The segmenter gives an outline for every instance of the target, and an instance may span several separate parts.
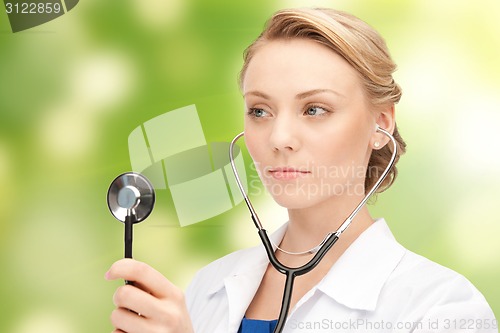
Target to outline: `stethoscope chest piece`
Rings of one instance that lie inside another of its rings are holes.
[[[132,258],[133,225],[144,220],[149,216],[153,209],[155,201],[155,193],[152,185],[145,177],[137,173],[129,172],[120,175],[112,182],[108,190],[107,201],[109,210],[115,218],[124,223],[125,231],[124,244],[125,242],[125,249],[124,258]]]
[[[129,172],[120,175],[114,179],[109,188],[107,197],[108,207],[113,216],[121,222],[125,222],[127,216],[131,217],[132,223],[138,223],[144,220],[149,216],[153,209],[155,201],[155,193],[152,185],[145,177],[137,173]]]

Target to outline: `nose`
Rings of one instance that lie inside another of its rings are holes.
[[[274,151],[297,151],[300,147],[300,138],[299,140],[300,133],[297,132],[297,127],[293,120],[291,116],[285,115],[280,115],[275,118],[273,123],[272,130],[270,136],[270,144]]]

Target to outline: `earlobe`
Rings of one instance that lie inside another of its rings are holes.
[[[370,140],[370,145],[371,149],[377,150],[380,149],[384,146],[386,142],[384,141],[383,140],[383,133],[382,133],[378,131],[379,127],[378,124]]]

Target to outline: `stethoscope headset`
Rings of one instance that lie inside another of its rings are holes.
[[[277,258],[275,252],[277,246],[272,243],[263,227],[257,214],[254,209],[250,200],[244,189],[234,162],[233,148],[237,140],[244,136],[244,132],[240,133],[231,141],[229,154],[231,166],[239,189],[244,199],[257,230],[270,262],[277,271],[286,276],[285,284],[280,313],[273,333],[281,333],[285,325],[290,306],[293,289],[294,279],[309,272],[317,266],[322,259],[337,241],[341,235],[349,226],[357,214],[366,203],[372,195],[380,186],[395,163],[397,155],[397,143],[393,136],[385,130],[377,126],[376,130],[387,136],[393,144],[392,156],[384,171],[376,182],[356,207],[340,226],[336,231],[328,233],[324,239],[319,245],[312,249],[304,252],[296,253],[284,252],[292,254],[302,254],[309,253],[314,255],[307,263],[299,267],[289,267],[281,263]]]

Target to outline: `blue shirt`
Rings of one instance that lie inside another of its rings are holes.
[[[264,320],[248,319],[244,317],[239,328],[238,333],[272,333],[277,325],[277,320]]]

